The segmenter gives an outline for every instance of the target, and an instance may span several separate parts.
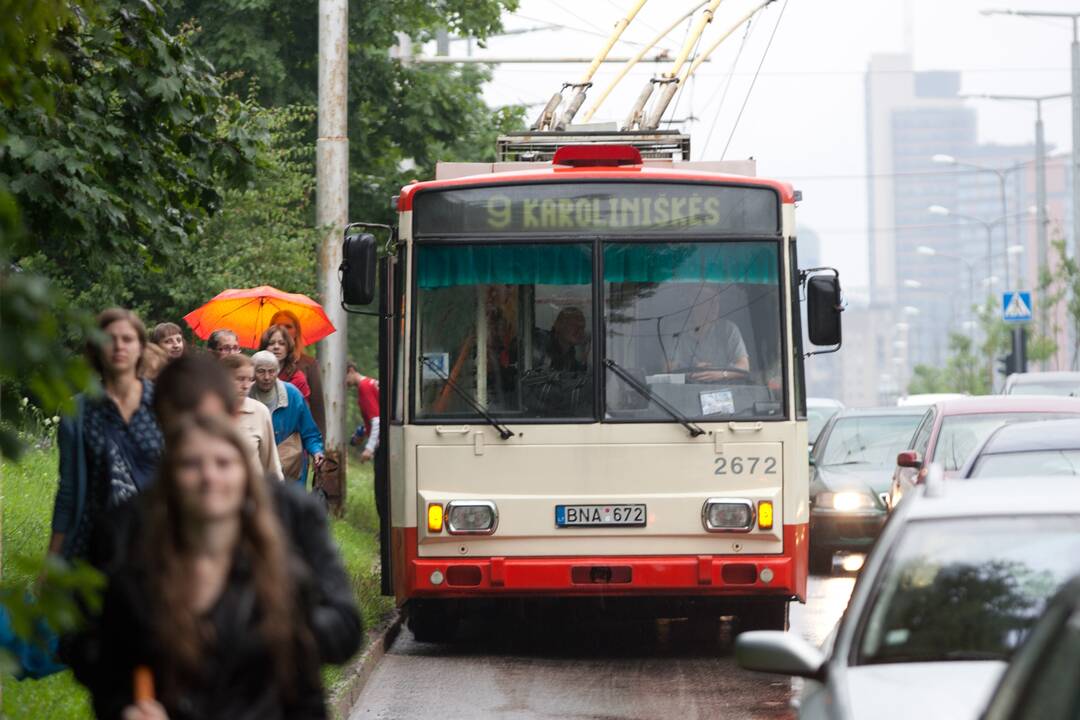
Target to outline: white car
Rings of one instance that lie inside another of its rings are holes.
[[[1049,395],[1075,397],[1080,396],[1080,372],[1060,371],[1047,372],[1015,373],[1008,376],[1003,392],[1007,395]]]
[[[844,405],[841,401],[829,398],[822,398],[808,397],[807,401],[808,443],[812,449],[821,431],[830,419],[840,410],[844,409]]]
[[[974,719],[985,706],[1012,653],[1042,613],[1051,595],[1080,569],[1080,487],[1073,479],[1025,478],[1013,481],[944,481],[935,467],[926,483],[897,508],[866,561],[846,610],[825,649],[817,649],[793,633],[763,631],[742,633],[735,645],[736,660],[746,669],[805,677],[800,704],[800,718],[956,720]]]
[[[897,407],[928,407],[940,401],[953,400],[966,397],[966,395],[961,393],[927,393],[904,396],[897,399]]]

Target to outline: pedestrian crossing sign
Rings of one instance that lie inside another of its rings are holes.
[[[1007,322],[1028,322],[1032,320],[1032,301],[1030,292],[1005,292],[1003,295],[1003,319]]]

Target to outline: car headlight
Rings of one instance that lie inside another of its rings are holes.
[[[446,507],[446,528],[450,534],[493,534],[497,526],[498,514],[495,503],[488,501],[450,501]]]
[[[753,529],[755,521],[754,505],[751,501],[743,499],[711,498],[706,501],[702,510],[702,519],[705,529],[710,532],[749,532]]]
[[[818,494],[815,499],[815,505],[842,512],[850,512],[860,510],[874,509],[877,505],[875,498],[867,493],[855,491],[841,491],[839,492],[823,492]]]

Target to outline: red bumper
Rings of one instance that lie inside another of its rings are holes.
[[[784,552],[778,555],[608,556],[542,557],[417,558],[416,528],[394,528],[394,566],[396,595],[399,602],[415,597],[573,596],[606,595],[641,596],[737,596],[786,595],[805,600],[808,564],[807,528],[806,524],[784,526]],[[767,582],[761,577],[767,568],[772,576]]]

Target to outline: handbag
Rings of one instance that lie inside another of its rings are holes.
[[[297,480],[300,476],[303,467],[304,453],[300,432],[294,432],[278,445],[278,452],[285,481]]]
[[[325,455],[322,465],[315,468],[314,476],[312,484],[312,493],[321,500],[327,512],[341,517],[344,507],[344,475],[335,453],[331,451]]]

